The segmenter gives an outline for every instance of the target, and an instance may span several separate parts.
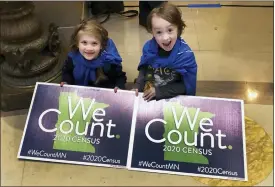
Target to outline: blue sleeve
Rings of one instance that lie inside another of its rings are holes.
[[[187,95],[196,95],[197,71],[197,65],[195,57],[193,52],[189,52],[190,54],[188,61],[191,63],[187,62],[191,65],[186,68],[187,71],[184,75],[183,73],[183,78],[185,82],[186,92]]]
[[[182,74],[183,79],[185,84],[186,94],[187,95],[196,95],[196,91],[197,75],[197,65],[196,60],[194,54],[191,50],[188,50],[188,51],[181,52],[183,53],[179,56],[179,59],[177,59],[178,63],[179,63],[183,64],[178,69],[177,71]]]
[[[142,55],[140,59],[140,62],[137,69],[139,70],[141,66],[146,65],[148,65],[149,62],[148,61],[149,57],[150,59],[148,51],[150,50],[151,40],[148,40],[144,45],[142,51]]]

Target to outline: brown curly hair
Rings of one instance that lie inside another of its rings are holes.
[[[152,17],[156,15],[167,21],[172,24],[177,26],[178,30],[178,37],[180,37],[186,26],[185,22],[182,19],[182,14],[180,10],[174,5],[167,2],[163,2],[159,7],[153,9],[150,13],[147,18],[147,28],[146,28],[149,33],[152,33]]]
[[[95,37],[100,41],[102,49],[103,50],[105,49],[107,44],[108,38],[108,32],[101,24],[94,20],[89,18],[90,19],[85,19],[81,21],[81,23],[76,26],[74,31],[71,37],[71,42],[70,47],[72,51],[74,51],[78,50],[78,44],[81,33],[83,33],[91,35]]]

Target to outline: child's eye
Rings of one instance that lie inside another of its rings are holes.
[[[157,31],[157,34],[161,34],[161,31]]]
[[[80,42],[85,45],[88,43],[85,41]]]
[[[168,32],[172,32],[173,30],[174,29],[169,29]]]
[[[93,42],[92,45],[97,45],[98,43],[97,42]]]

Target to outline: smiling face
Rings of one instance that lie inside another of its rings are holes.
[[[186,26],[183,20],[182,19],[182,15],[180,10],[174,5],[167,2],[164,2],[160,7],[156,8],[153,9],[150,13],[147,18],[147,28],[146,28],[148,32],[152,33],[157,42],[160,47],[166,51],[171,51],[173,48],[175,44],[178,37],[181,37],[181,35],[183,31]]]
[[[71,51],[79,51],[84,58],[88,60],[92,60],[97,58],[106,47],[107,46],[108,38],[108,33],[106,29],[99,23],[94,20],[90,19],[86,19],[88,20],[84,20],[78,25],[77,25],[71,37]]]
[[[152,33],[157,42],[160,47],[166,51],[171,51],[173,48],[176,42],[178,35],[178,30],[177,26],[172,24],[160,17],[156,15],[155,14],[152,18]]]
[[[79,51],[84,58],[88,60],[92,60],[97,58],[99,55],[102,48],[102,46],[100,40],[93,36],[82,32],[82,34],[80,30],[78,42],[78,45]]]

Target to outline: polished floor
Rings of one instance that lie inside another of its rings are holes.
[[[260,124],[273,139],[273,103],[274,87],[273,79],[274,75],[273,70],[273,8],[245,7],[230,7],[199,9],[193,9],[182,7],[183,18],[188,26],[182,36],[189,44],[194,51],[198,65],[198,95],[215,97],[232,98],[239,98],[245,100],[245,115]],[[107,185],[117,186],[121,185],[128,186],[132,185],[139,186],[153,185],[158,186],[204,186],[189,176],[181,176],[129,171],[118,169],[50,163],[30,161],[20,161],[16,158],[26,118],[27,110],[13,112],[2,113],[1,122],[1,186],[37,186],[41,185],[54,186],[80,186]],[[112,15],[111,19],[103,24],[109,31],[110,37],[114,40],[123,59],[123,67],[127,73],[128,81],[132,83],[137,74],[136,68],[139,62],[142,48],[145,41],[151,38],[150,34],[138,24],[138,18],[126,18],[116,15]],[[61,27],[59,32],[66,43],[71,32],[71,28]],[[273,171],[267,178],[258,185],[263,186],[273,186]],[[138,9],[131,7],[127,9]]]

